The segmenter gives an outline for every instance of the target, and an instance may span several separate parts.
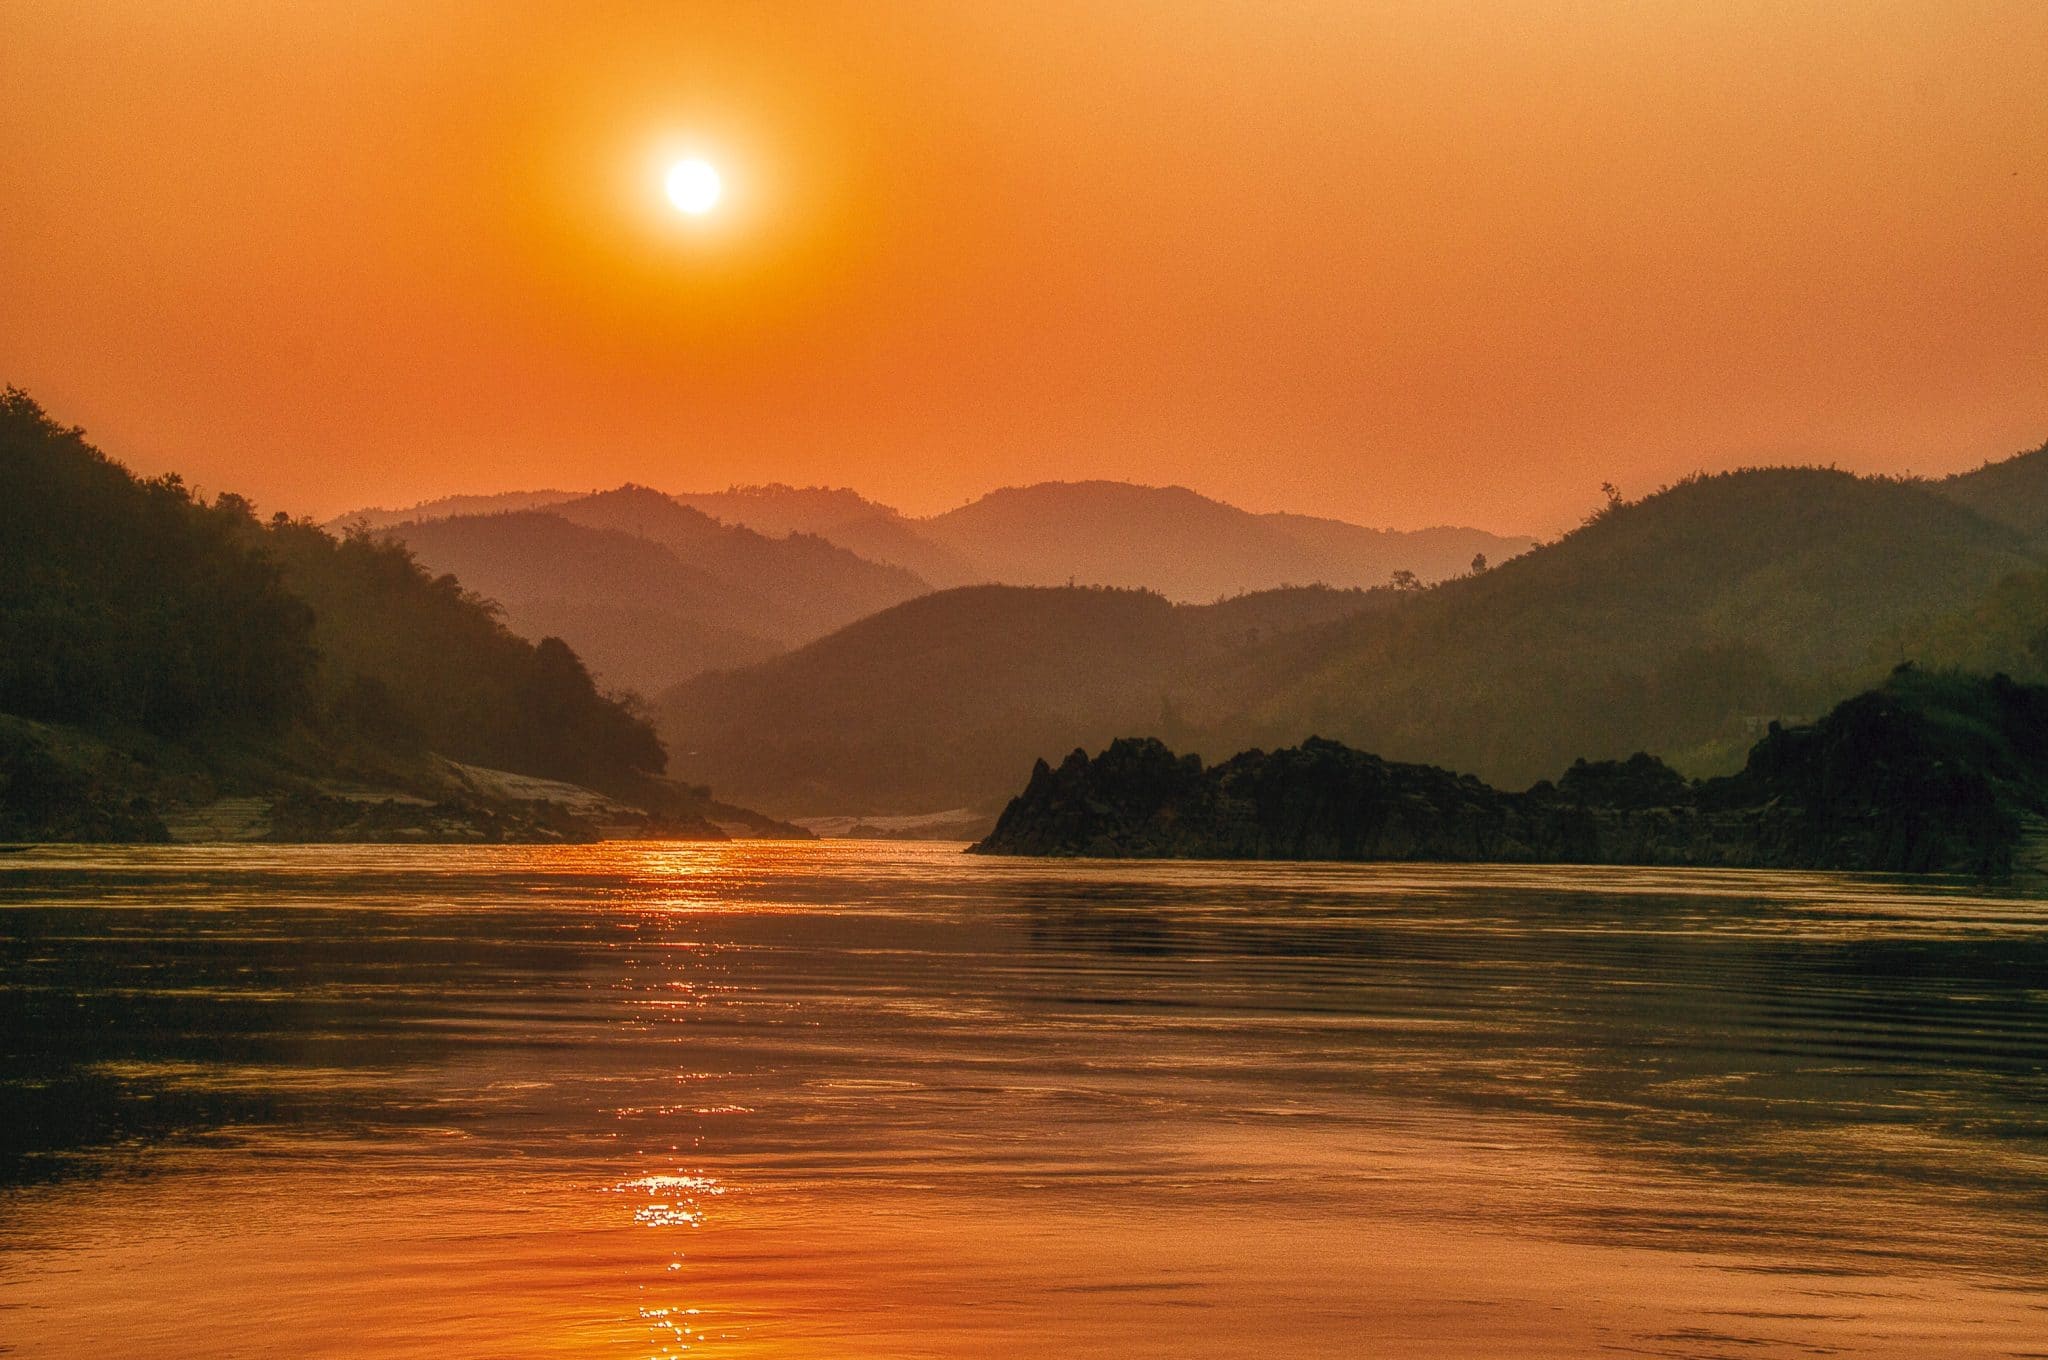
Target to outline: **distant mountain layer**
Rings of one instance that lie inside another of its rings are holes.
[[[677,494],[676,501],[727,523],[748,527],[765,534],[811,533],[871,560],[898,566],[917,575],[935,588],[978,582],[986,575],[976,564],[922,533],[917,522],[845,488],[797,487],[773,484],[733,488],[721,493]]]
[[[1533,539],[1461,527],[1398,531],[1297,514],[1253,514],[1182,488],[1095,481],[1003,488],[953,511],[926,519],[913,519],[845,488],[795,487],[776,484],[668,496],[669,504],[772,538],[812,535],[871,562],[895,566],[937,589],[964,584],[1099,585],[1153,590],[1175,600],[1193,602],[1291,585],[1379,586],[1401,571],[1428,582],[1470,572],[1477,557],[1496,564],[1533,546]],[[336,524],[363,523],[373,528],[495,511],[541,509],[562,513],[564,507],[601,499],[556,491],[444,499],[407,511],[369,510],[342,517]],[[607,495],[654,495],[631,487]]]
[[[540,509],[577,498],[585,493],[554,490],[542,490],[442,497],[404,509],[368,508],[351,512],[332,521],[327,527],[338,532],[354,527],[380,529],[401,523],[469,515],[477,515]]]
[[[664,698],[658,716],[680,769],[789,814],[904,814],[999,802],[1036,757],[1137,732],[1212,756],[1324,736],[1395,759],[1469,770],[1501,786],[1525,785],[1581,756],[1602,759],[1655,748],[1692,773],[1733,768],[1765,720],[1814,715],[1840,695],[1874,684],[1901,659],[1975,662],[1995,638],[1998,663],[2034,679],[2048,656],[2048,588],[2027,535],[1975,512],[1930,485],[1781,467],[1691,479],[1641,502],[1606,510],[1572,533],[1487,571],[1426,589],[1318,597],[1340,603],[1312,618],[1273,618],[1296,593],[1283,591],[1203,612],[1144,595],[1084,590],[961,590],[917,600],[762,665],[686,684]]]
[[[508,625],[527,636],[556,632],[573,644],[607,685],[653,694],[702,673],[749,664],[934,588],[977,583],[1102,585],[1151,590],[1172,600],[1201,602],[1288,585],[1379,586],[1401,571],[1422,582],[1467,572],[1526,550],[1532,540],[1450,528],[1401,533],[1301,515],[1248,513],[1184,490],[1092,481],[1002,490],[946,515],[917,521],[845,489],[771,485],[672,496],[634,485],[591,495],[549,492],[447,498],[410,512],[366,511],[339,518],[335,526],[367,528],[405,543],[431,568],[451,572],[501,606]]]
[[[1376,530],[1334,520],[1287,514],[1252,514],[1179,487],[1156,488],[1097,481],[1001,489],[954,511],[918,522],[919,532],[970,562],[990,581],[1029,585],[1083,584],[1151,589],[1178,601],[1202,601],[1289,585],[1380,586],[1402,570],[1428,582],[1470,572],[1478,555],[1496,563],[1528,549],[1534,542],[1470,529]]]
[[[799,531],[770,536],[747,527],[726,524],[651,489],[629,486],[552,506],[547,512],[594,529],[614,531],[659,544],[683,562],[719,581],[730,597],[745,599],[746,617],[754,630],[787,642],[805,641],[929,589],[928,582],[902,567],[872,562],[817,535]]]
[[[541,510],[452,516],[386,525],[379,535],[402,542],[433,570],[450,572],[502,607],[507,625],[528,636],[554,634],[570,641],[607,685],[653,693],[701,671],[751,663],[926,590],[925,582],[900,568],[872,563],[812,535],[776,538],[722,523],[646,488],[629,487],[554,503]]]
[[[1175,601],[1193,602],[1292,585],[1323,584],[1342,588],[1382,586],[1397,572],[1409,572],[1426,582],[1469,572],[1478,556],[1496,563],[1533,547],[1534,539],[1455,527],[1400,532],[1297,514],[1253,514],[1180,487],[1148,487],[1106,480],[1002,488],[952,512],[915,520],[842,489],[761,486],[676,499],[721,519],[767,532],[812,532],[874,560],[898,563],[933,584],[1094,585],[1153,590]]]
[[[1248,751],[1207,770],[1196,757],[1179,758],[1156,739],[1117,741],[1093,759],[1078,749],[1056,769],[1041,761],[976,852],[1027,855],[1640,864],[1986,874],[2047,871],[2048,687],[1902,669],[1885,687],[1842,703],[1815,725],[1772,730],[1754,746],[1739,774],[1694,783],[1644,753],[1623,762],[1575,763],[1558,782],[1511,794],[1433,766],[1393,763],[1320,738],[1277,752]]]

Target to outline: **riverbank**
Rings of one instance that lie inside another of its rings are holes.
[[[631,839],[721,840],[736,837],[809,838],[809,831],[712,798],[708,790],[649,777],[627,796],[430,756],[402,756],[378,749],[338,745],[305,732],[252,744],[228,735],[203,743],[168,743],[137,734],[92,732],[0,715],[0,842],[544,843]]]

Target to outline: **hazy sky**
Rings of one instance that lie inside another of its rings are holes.
[[[1381,525],[1457,522],[1548,531],[1579,517],[1609,479],[1633,496],[1693,468],[1800,458],[1871,470],[1950,471],[2048,438],[2048,3],[1829,3],[1219,3],[516,3],[0,0],[0,380],[22,386],[130,464],[306,513],[469,490],[643,482],[679,490],[763,480],[849,484],[916,512],[944,508],[1000,483],[1097,476],[1185,484],[1253,508],[1322,511]],[[719,165],[729,190],[719,213],[685,220],[661,198],[662,166],[691,152]]]

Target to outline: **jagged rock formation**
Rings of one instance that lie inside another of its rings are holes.
[[[1077,750],[1056,769],[1039,761],[1024,792],[1011,802],[979,853],[1102,856],[1652,864],[2000,874],[2026,866],[2029,839],[2048,805],[2048,688],[1902,668],[1885,687],[1848,700],[1812,726],[1770,729],[1738,775],[1692,783],[1651,756],[1574,765],[1562,778],[1513,794],[1433,766],[1396,763],[1320,738],[1275,752],[1249,751],[1210,768],[1151,739],[1120,739],[1094,759]]]

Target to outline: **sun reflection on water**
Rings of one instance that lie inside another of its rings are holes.
[[[648,1175],[611,1186],[614,1193],[643,1192],[651,1202],[636,1208],[633,1215],[636,1222],[657,1227],[675,1226],[700,1227],[706,1221],[701,1201],[724,1195],[726,1188],[709,1176],[677,1173],[670,1175]]]

